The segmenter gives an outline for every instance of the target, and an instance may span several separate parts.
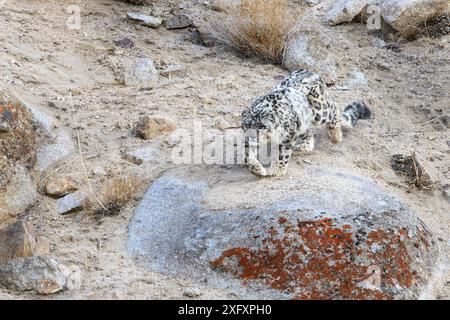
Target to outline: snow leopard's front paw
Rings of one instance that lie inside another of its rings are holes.
[[[341,127],[331,127],[329,128],[329,132],[328,134],[330,139],[332,143],[337,144],[341,143],[343,140],[343,135]]]
[[[271,166],[267,173],[267,176],[272,177],[279,177],[286,176],[288,171],[288,167],[287,166],[283,166],[275,165],[276,166]]]
[[[255,175],[264,177],[268,175],[267,171],[264,167],[256,158],[252,157],[248,157],[246,162],[248,169],[251,173]]]

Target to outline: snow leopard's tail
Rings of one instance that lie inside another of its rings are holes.
[[[354,102],[347,106],[342,113],[342,121],[343,127],[352,128],[354,128],[357,124],[358,120],[361,120],[370,119],[372,115],[372,113],[368,106],[363,102]]]

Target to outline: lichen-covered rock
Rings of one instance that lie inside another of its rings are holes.
[[[348,174],[312,168],[305,175],[309,179],[296,179],[287,186],[276,182],[261,187],[254,183],[250,183],[245,194],[229,194],[233,183],[229,181],[223,186],[209,186],[203,182],[193,182],[176,174],[166,176],[153,183],[136,210],[129,228],[128,249],[138,262],[153,271],[190,277],[238,294],[240,298],[303,299],[416,299],[426,292],[439,258],[437,245],[429,229],[400,201],[369,181]],[[230,202],[221,202],[220,197],[226,191],[237,203],[251,199],[260,199],[261,204],[254,209],[233,208]],[[283,198],[278,191],[282,190]]]
[[[9,94],[2,91],[0,94],[0,222],[23,212],[35,199],[37,194],[36,189],[32,182],[32,171],[36,158],[36,153],[37,125],[28,109],[19,101]]]
[[[404,36],[411,36],[420,32],[421,28],[420,25],[427,21],[429,22],[450,10],[450,2],[447,0],[384,0],[381,5],[381,14],[384,20]]]
[[[220,256],[211,261],[211,266],[219,272],[232,275],[246,282],[259,281],[279,291],[288,293],[290,298],[299,299],[379,299],[410,298],[419,297],[421,277],[420,272],[432,262],[429,256],[423,262],[423,254],[427,254],[432,244],[431,236],[425,226],[394,211],[380,214],[368,211],[353,216],[345,217],[336,216],[332,213],[324,212],[305,215],[300,211],[271,211],[257,214],[248,214],[240,217],[240,222],[246,225],[247,237],[252,240],[239,239],[243,242],[223,251]],[[255,223],[259,218],[263,223]]]

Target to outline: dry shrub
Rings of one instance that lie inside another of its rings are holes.
[[[410,154],[412,155],[407,155],[397,154],[392,156],[390,162],[391,166],[396,173],[397,174],[403,176],[407,179],[407,183],[411,186],[414,186],[419,189],[431,190],[433,187],[433,182],[430,175],[425,170],[424,166],[419,162],[415,153]]]
[[[115,177],[106,182],[103,186],[98,197],[89,203],[87,210],[97,215],[115,215],[120,213],[121,208],[127,204],[130,201],[139,197],[143,188],[143,182],[134,175],[122,175],[124,176]]]
[[[211,34],[217,41],[248,56],[257,56],[276,63],[281,63],[288,35],[295,25],[296,21],[296,16],[289,4],[287,0],[240,0],[242,1],[224,2],[221,6],[225,16],[224,19],[220,19],[212,24]]]

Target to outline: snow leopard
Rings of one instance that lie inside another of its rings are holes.
[[[270,92],[259,98],[248,108],[242,112],[242,126],[245,136],[245,163],[250,172],[258,176],[281,176],[287,174],[289,162],[294,150],[313,151],[315,142],[310,127],[320,125],[327,125],[330,139],[333,143],[341,143],[343,138],[342,128],[354,128],[359,120],[371,119],[372,112],[365,102],[361,101],[354,102],[346,106],[343,110],[329,99],[326,90],[326,85],[319,75],[306,70],[296,70],[289,75],[277,86]],[[258,157],[258,150],[262,140],[274,142],[278,149],[276,159],[271,159],[269,168],[264,167]]]

